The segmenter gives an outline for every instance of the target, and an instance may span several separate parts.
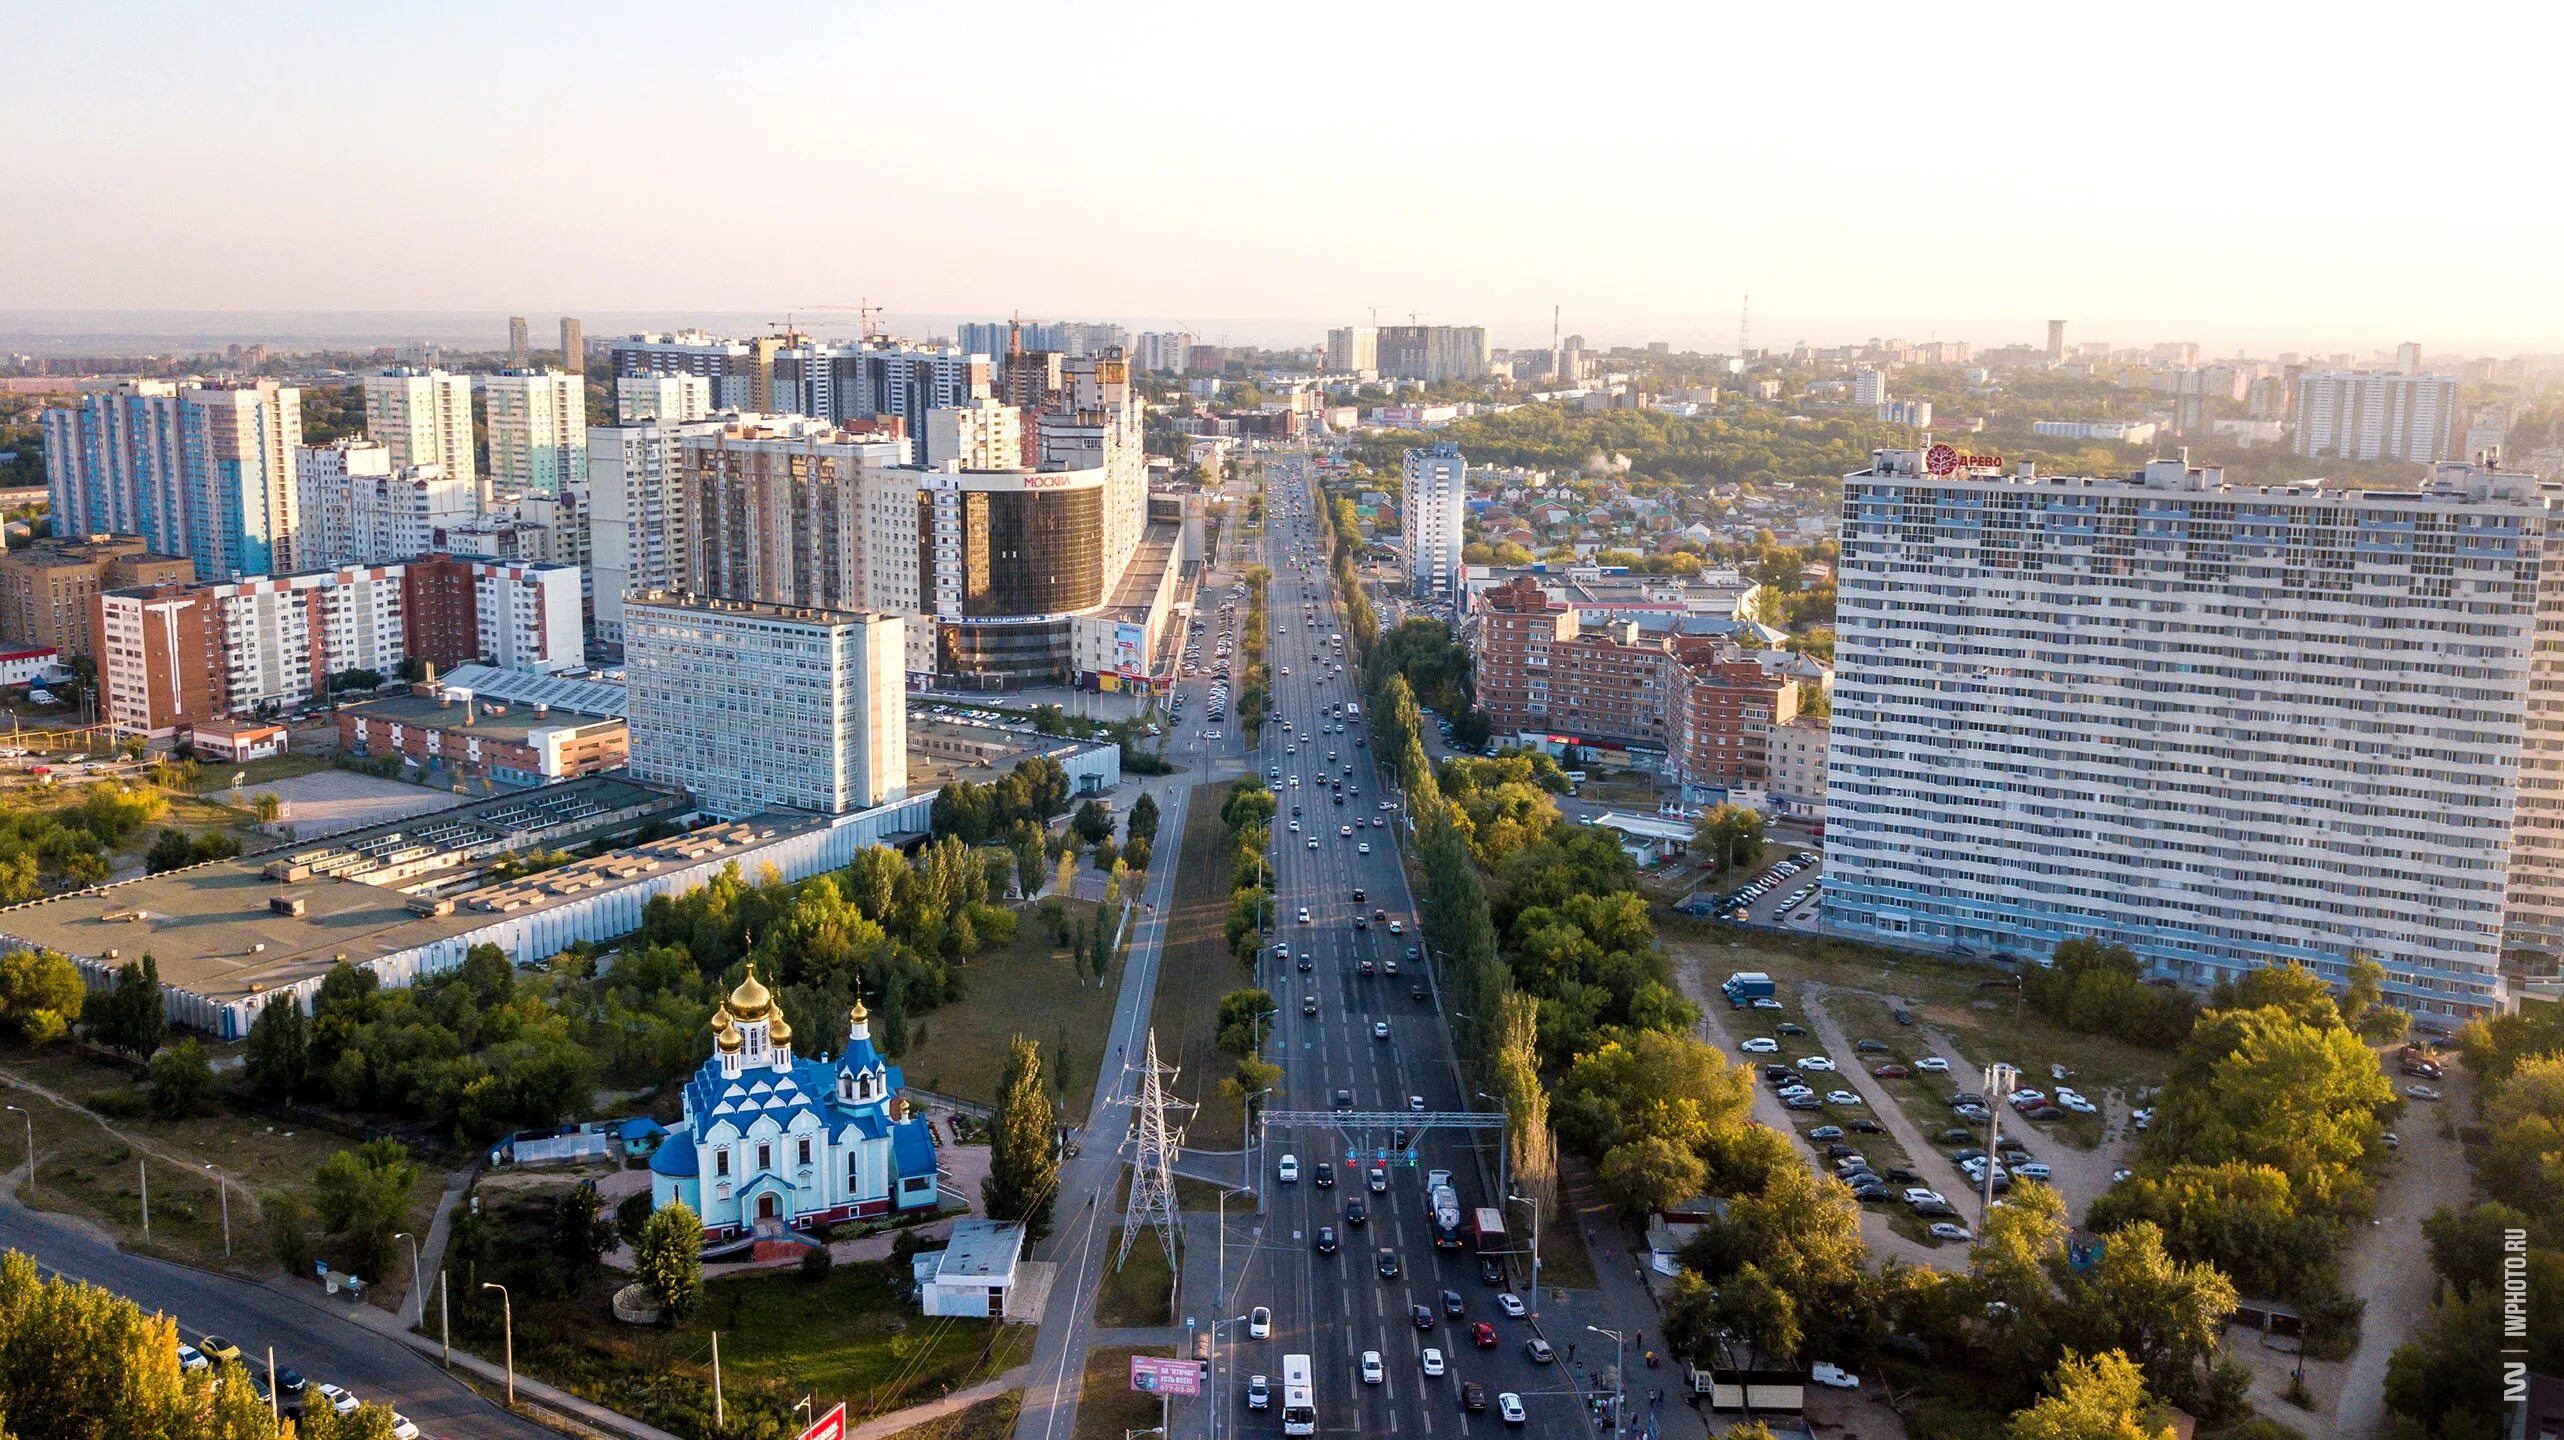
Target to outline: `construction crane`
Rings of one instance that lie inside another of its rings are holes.
[[[808,310],[815,311],[857,311],[861,337],[868,340],[877,334],[875,320],[884,312],[884,307],[869,303],[868,297],[859,297],[859,301],[852,304],[837,303],[799,304],[794,306],[791,313]],[[839,325],[847,322],[819,322]]]

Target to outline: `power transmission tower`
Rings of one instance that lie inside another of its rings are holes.
[[[1144,1061],[1125,1070],[1138,1076],[1133,1099],[1132,1168],[1125,1219],[1115,1265],[1118,1271],[1143,1226],[1155,1228],[1165,1249],[1171,1270],[1176,1263],[1177,1206],[1174,1192],[1172,1164],[1183,1143],[1183,1126],[1172,1117],[1177,1111],[1189,1112],[1193,1107],[1168,1095],[1177,1068],[1160,1064],[1152,1027],[1146,1039]]]

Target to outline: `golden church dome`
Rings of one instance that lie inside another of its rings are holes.
[[[789,1046],[793,1037],[793,1033],[784,1015],[777,1008],[769,1028],[769,1038],[772,1045],[778,1048]]]
[[[735,1027],[718,1031],[715,1041],[716,1048],[723,1053],[736,1053],[741,1050],[744,1042],[740,1033]]]
[[[751,962],[742,983],[728,996],[728,1006],[741,1019],[762,1019],[771,1008],[772,1000],[770,992],[757,979],[754,967]]]

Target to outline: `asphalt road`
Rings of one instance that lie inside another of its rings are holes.
[[[390,1405],[417,1423],[428,1437],[519,1437],[523,1440],[558,1440],[557,1432],[514,1416],[485,1400],[408,1346],[316,1305],[259,1285],[121,1251],[82,1227],[0,1196],[0,1247],[27,1252],[51,1270],[113,1290],[152,1310],[176,1315],[182,1337],[193,1343],[208,1331],[225,1336],[263,1368],[267,1346],[274,1345],[278,1368],[295,1367],[312,1383],[338,1383],[369,1403]]]
[[[1417,1141],[1418,1163],[1387,1165],[1385,1192],[1371,1193],[1362,1174],[1394,1136],[1330,1125],[1271,1135],[1257,1162],[1264,1214],[1231,1213],[1225,1315],[1272,1309],[1272,1337],[1254,1341],[1239,1324],[1226,1331],[1214,1390],[1224,1432],[1279,1434],[1283,1356],[1311,1354],[1320,1434],[1501,1434],[1494,1397],[1507,1390],[1523,1396],[1532,1433],[1562,1435],[1590,1431],[1567,1364],[1535,1365],[1524,1352],[1532,1323],[1503,1317],[1469,1247],[1436,1250],[1422,1182],[1427,1169],[1452,1170],[1464,1217],[1492,1203],[1467,1130],[1427,1130]],[[1414,1096],[1431,1112],[1471,1108],[1457,1072],[1438,976],[1427,976],[1426,1001],[1415,1000],[1417,910],[1397,855],[1402,833],[1372,750],[1354,744],[1367,726],[1355,720],[1334,734],[1328,708],[1361,699],[1349,661],[1339,674],[1329,638],[1343,623],[1325,570],[1308,474],[1287,457],[1272,464],[1265,560],[1272,571],[1270,660],[1280,721],[1263,731],[1259,768],[1278,769],[1276,930],[1267,939],[1291,946],[1292,960],[1276,960],[1268,943],[1259,969],[1281,1012],[1266,1052],[1286,1073],[1269,1109],[1327,1113],[1343,1088],[1358,1112],[1407,1111]],[[1274,1408],[1250,1413],[1242,1402],[1246,1376],[1261,1373],[1274,1383]],[[1490,1409],[1472,1416],[1460,1407],[1461,1381],[1484,1385]],[[1384,911],[1405,933],[1352,927],[1354,914]],[[1362,1382],[1358,1357],[1376,1349],[1384,1359],[1382,1383]],[[1449,1374],[1425,1377],[1419,1355],[1428,1345],[1442,1350]],[[1318,1226],[1335,1225],[1341,1248],[1323,1256],[1313,1246]],[[1495,1326],[1497,1347],[1473,1346],[1468,1327],[1481,1320]],[[1397,1252],[1399,1278],[1383,1281],[1376,1264],[1382,1246]],[[1283,1153],[1299,1157],[1301,1181],[1277,1183]],[[1344,1212],[1357,1197],[1370,1207],[1367,1225],[1349,1227]],[[1419,1303],[1433,1309],[1432,1329],[1418,1330],[1409,1313]],[[1441,1291],[1462,1297],[1463,1317],[1443,1316]],[[1332,1189],[1314,1183],[1320,1160],[1337,1169]],[[1289,832],[1293,805],[1301,806],[1302,833]],[[1507,1224],[1520,1228],[1527,1212],[1513,1206]],[[1491,1169],[1497,1140],[1481,1131]],[[1366,958],[1382,973],[1358,973]]]

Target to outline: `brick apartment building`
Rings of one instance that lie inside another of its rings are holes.
[[[95,597],[102,591],[133,586],[193,582],[195,566],[189,558],[153,554],[139,536],[93,535],[40,539],[0,555],[0,635],[18,645],[55,648],[64,663],[96,653],[92,624]]]
[[[1768,673],[1749,652],[1727,641],[1697,637],[1666,639],[1643,636],[1636,621],[1583,622],[1576,607],[1552,598],[1535,580],[1520,578],[1487,591],[1481,600],[1472,647],[1477,701],[1496,735],[1539,734],[1573,744],[1628,750],[1640,761],[1659,756],[1666,774],[1689,789],[1763,788],[1769,781],[1768,732],[1797,714],[1798,681]]]
[[[92,600],[104,718],[117,734],[162,737],[201,721],[287,712],[328,698],[331,679],[354,669],[392,677],[412,657],[447,666],[473,659],[530,671],[555,671],[583,664],[579,572],[572,566],[519,564],[437,555],[409,562],[218,582],[148,585],[101,592]]]

